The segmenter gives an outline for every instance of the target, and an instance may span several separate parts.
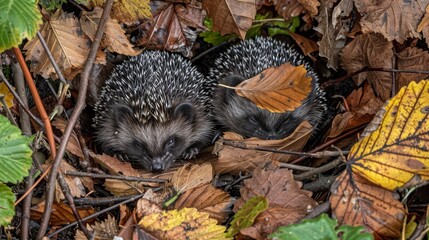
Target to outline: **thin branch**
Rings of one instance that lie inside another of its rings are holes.
[[[57,172],[61,163],[67,144],[73,130],[74,126],[78,119],[84,107],[87,90],[89,76],[91,72],[95,59],[104,31],[106,23],[109,17],[113,2],[113,0],[107,0],[101,17],[99,25],[86,62],[85,67],[81,75],[80,87],[76,105],[64,132],[63,136],[63,140],[60,145],[58,150],[58,154],[55,158],[47,185],[47,189],[45,209],[42,219],[39,231],[37,235],[37,239],[41,239],[45,235],[48,225],[50,217],[50,211],[52,208],[55,190],[55,183],[57,176]]]

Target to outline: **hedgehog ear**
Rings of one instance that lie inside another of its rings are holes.
[[[113,112],[112,110],[116,123],[118,123],[123,122],[125,119],[131,116],[133,116],[133,113],[131,108],[125,105],[121,104],[118,104],[113,106]]]
[[[188,103],[182,103],[175,107],[173,114],[174,118],[177,118],[182,117],[191,122],[194,120],[195,114],[195,110],[192,104]]]

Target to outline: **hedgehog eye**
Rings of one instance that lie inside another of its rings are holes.
[[[171,148],[173,145],[174,147],[175,141],[176,141],[174,137],[173,136],[169,138],[166,142],[166,147]]]

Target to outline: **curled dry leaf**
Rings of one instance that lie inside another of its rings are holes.
[[[350,111],[336,115],[332,122],[329,138],[334,138],[338,136],[342,133],[348,130],[353,129],[357,127],[367,123],[371,121],[378,110],[382,107],[384,103],[380,99],[376,98],[372,88],[370,87],[368,82],[365,82],[363,87],[361,87],[353,91],[346,99],[348,106]]]
[[[188,190],[210,182],[212,181],[214,175],[213,172],[213,166],[209,163],[199,165],[197,164],[187,164],[180,168],[173,174],[172,181],[174,188],[177,192],[182,193]]]
[[[208,213],[211,218],[216,219],[220,223],[224,222],[228,217],[231,211],[230,207],[232,206],[233,202],[233,198],[226,192],[220,189],[218,189],[212,186],[211,183],[207,183],[207,184],[188,190],[181,195],[175,203],[174,208],[179,209],[192,207],[198,209],[199,211]]]
[[[255,1],[251,0],[203,0],[203,7],[207,12],[209,17],[213,19],[213,31],[219,32],[223,35],[235,33],[239,37],[242,39],[245,39],[246,34],[251,26],[254,19],[256,15],[256,5]]]
[[[74,16],[73,13],[66,14],[61,10],[59,10],[50,17],[49,21],[45,22],[42,28],[41,33],[45,40],[52,54],[64,76],[67,80],[71,80],[82,71],[88,56],[91,44],[90,40],[86,35],[82,34],[82,30],[78,21]],[[26,60],[31,62],[30,68],[33,74],[39,74],[46,78],[59,79],[49,59],[38,38],[36,36],[23,47],[27,51],[26,56]],[[106,64],[105,55],[102,51],[98,51],[95,63]]]
[[[72,209],[66,204],[62,202],[58,203],[54,201],[51,210],[50,221],[50,225],[55,225],[55,226],[67,224],[76,220],[72,212]],[[40,221],[45,210],[45,201],[43,201],[35,205],[31,209],[30,217],[33,220],[40,222]],[[95,213],[95,210],[91,207],[77,207],[77,210],[81,218],[84,218]],[[94,221],[91,219],[87,221]]]
[[[241,197],[234,205],[234,210],[235,212],[241,207],[244,202],[253,197],[258,195],[265,196],[268,200],[270,208],[276,207],[289,208],[307,214],[307,210],[314,208],[317,204],[311,197],[312,193],[301,189],[302,183],[294,180],[293,178],[292,171],[285,169],[275,168],[271,166],[265,169],[262,165],[254,170],[252,178],[244,180],[244,187],[240,189]]]
[[[416,184],[420,181],[425,181],[429,180],[429,102],[429,80],[422,80],[418,84],[414,82],[410,83],[407,87],[403,87],[397,95],[388,102],[384,109],[385,113],[378,128],[369,135],[357,142],[351,149],[348,158],[348,160],[351,165],[353,172],[357,173],[374,183],[390,190],[402,187],[409,187]]]
[[[271,161],[275,161],[288,162],[294,156],[285,154],[274,153],[263,151],[251,150],[255,147],[264,147],[278,150],[301,151],[309,139],[313,130],[312,126],[307,122],[302,122],[292,134],[285,138],[280,140],[262,140],[255,138],[244,139],[239,135],[235,135],[225,134],[224,138],[229,141],[231,140],[243,147],[247,147],[250,149],[243,149],[223,144],[221,139],[217,143],[216,154],[219,156],[217,161],[214,166],[215,173],[224,173],[228,172],[235,173],[243,171],[253,171],[259,164]],[[231,138],[227,139],[228,136],[238,136],[238,138]]]
[[[339,54],[347,42],[347,34],[352,26],[352,21],[349,16],[353,8],[353,0],[341,0],[334,8],[334,3],[338,1],[322,1],[319,14],[315,17],[319,24],[315,28],[316,31],[322,34],[322,39],[318,42],[319,46],[319,55],[327,58],[328,61],[327,66],[336,70],[339,68]]]
[[[395,40],[401,43],[408,38],[420,38],[420,34],[416,31],[417,27],[425,12],[425,7],[428,5],[429,1],[425,0],[421,1],[393,0],[386,0],[382,1],[374,0],[362,0],[360,1],[354,1],[355,6],[359,13],[363,16],[361,19],[360,24],[364,33],[380,33],[389,41]]]
[[[130,0],[126,1],[114,1],[111,12],[111,17],[117,20],[121,23],[128,25],[136,26],[144,20],[144,19],[151,18],[151,13],[149,4],[149,0]],[[105,0],[91,0],[93,6],[104,8]]]
[[[193,55],[191,50],[199,33],[203,31],[206,28],[202,25],[205,14],[201,7],[201,3],[196,1],[193,3],[196,5],[186,4],[179,4],[163,1],[151,1],[151,10],[153,14],[153,19],[147,21],[140,26],[139,25],[140,35],[138,38],[137,43],[149,49],[166,50],[166,51],[179,52],[185,56],[190,57]]]
[[[381,34],[364,34],[360,35],[344,48],[341,54],[341,61],[343,66],[350,74],[366,67],[373,68],[392,68],[393,49],[392,51],[393,44],[385,39]],[[370,82],[377,96],[380,96],[381,100],[385,101],[390,98],[390,94],[392,87],[392,73],[377,71],[370,72],[363,72],[356,75],[353,78],[357,85],[361,85],[366,79]]]
[[[260,108],[279,113],[294,110],[302,105],[302,101],[307,98],[312,88],[311,86],[312,78],[306,75],[307,71],[303,65],[293,66],[289,63],[285,63],[285,64],[275,67],[268,68],[256,76],[242,82],[235,87],[234,88],[237,94],[250,100]]]
[[[422,34],[426,41],[426,43],[429,47],[429,5],[427,5],[425,11],[424,17],[422,19],[417,28],[417,32],[422,32]]]
[[[159,239],[170,239],[174,240],[181,239],[225,239],[224,234],[225,228],[224,226],[216,225],[217,221],[214,219],[209,218],[208,213],[199,212],[194,208],[185,208],[183,209],[153,214],[143,217],[139,223],[139,226]]]
[[[99,221],[93,222],[95,223],[91,225],[87,224],[86,228],[93,234],[92,236],[94,240],[109,240],[114,239],[114,238],[117,234],[119,230],[119,229],[116,223],[116,219],[112,216],[108,215],[106,219],[103,221]],[[75,240],[86,240],[87,238],[81,230],[76,230]]]
[[[330,202],[333,215],[337,218],[340,224],[346,224],[354,226],[362,225],[370,232],[375,234],[377,239],[384,239],[399,238],[401,235],[402,223],[406,215],[406,211],[403,205],[398,201],[395,193],[374,185],[362,177],[349,171],[345,171],[337,178],[336,182],[332,185],[331,192]]]
[[[108,19],[106,24],[105,31],[101,43],[101,48],[107,48],[110,52],[114,52],[130,56],[134,56],[139,54],[142,52],[134,50],[132,45],[125,34],[125,32],[120,25],[116,19]],[[93,40],[100,21],[103,9],[99,7],[95,7],[92,12],[83,12],[80,19],[80,23],[83,31],[91,40]]]
[[[310,23],[312,18],[318,14],[318,8],[320,4],[319,0],[291,0],[287,1],[277,0],[273,0],[274,5],[276,10],[285,20],[289,20],[293,17],[298,16],[302,14],[304,15],[303,18],[305,22]]]

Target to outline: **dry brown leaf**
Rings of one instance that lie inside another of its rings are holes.
[[[137,201],[136,206],[136,214],[139,221],[143,216],[149,215],[155,213],[161,213],[162,211],[162,207],[158,204],[151,201],[145,198],[141,198]]]
[[[59,203],[54,202],[51,209],[50,222],[49,224],[53,226],[63,225],[68,224],[76,220],[72,212],[72,210],[68,205],[61,202]],[[35,205],[31,209],[31,219],[40,222],[40,221],[45,210],[45,200]],[[77,207],[77,210],[81,218],[84,218],[97,212],[91,207]],[[94,221],[95,217],[87,221],[88,222]]]
[[[179,52],[188,57],[192,57],[192,52],[191,50],[198,34],[204,30],[203,21],[205,14],[201,7],[201,3],[195,1],[195,5],[187,4],[186,5],[173,3],[162,1],[151,1],[151,10],[154,17],[150,20],[145,22],[139,27],[140,33],[137,42],[139,46],[143,46],[149,49],[166,50],[166,51]]]
[[[92,152],[89,153],[90,157],[93,158],[94,162],[101,165],[104,168],[108,170],[111,174],[120,175],[139,177],[139,172],[133,168],[129,162],[124,162],[114,157],[110,156],[106,154],[99,155]]]
[[[104,34],[102,40],[100,44],[102,48],[107,48],[110,52],[114,52],[130,56],[135,56],[141,53],[141,51],[137,51],[133,49],[133,46],[128,39],[120,25],[116,19],[108,19],[106,25]],[[80,19],[80,23],[83,31],[93,41],[103,10],[103,9],[99,7],[95,7],[92,12],[83,12]]]
[[[414,47],[408,47],[401,52],[397,54],[398,59],[397,60],[397,68],[400,70],[406,70],[427,71],[429,68],[429,53],[418,48]],[[404,86],[406,86],[412,81],[418,81],[427,78],[428,74],[406,73],[397,73],[397,90]]]
[[[239,37],[244,40],[248,30],[251,26],[254,19],[256,15],[256,4],[255,0],[203,0],[203,7],[207,12],[209,17],[213,19],[213,31],[219,32],[223,35],[235,33]]]
[[[82,159],[84,158],[83,152],[80,145],[78,138],[75,132],[73,130],[72,132],[66,147],[67,151],[71,152],[73,154]],[[54,121],[52,121],[52,125],[63,133],[66,127],[67,123],[65,120],[59,117],[56,117]]]
[[[93,222],[95,223],[91,225],[87,224],[86,228],[91,232],[92,232],[92,239],[97,240],[109,240],[114,239],[114,238],[117,234],[119,230],[115,217],[108,215],[106,219],[103,221],[99,221]],[[87,238],[84,233],[80,230],[78,229],[75,236],[75,240],[86,240]]]
[[[188,190],[199,186],[212,181],[214,175],[213,172],[213,168],[210,163],[200,164],[202,165],[194,164],[190,164],[188,163],[174,172],[172,179],[173,187],[177,192],[182,193]]]
[[[198,209],[199,211],[208,213],[211,218],[216,219],[220,223],[224,222],[228,218],[231,211],[230,207],[232,206],[233,200],[231,196],[226,192],[220,189],[215,188],[211,183],[208,183],[199,187],[191,189],[185,192],[179,197],[175,203],[174,208],[177,209],[188,208],[192,207]]]
[[[339,54],[345,45],[347,40],[346,34],[348,33],[351,27],[349,22],[350,20],[349,16],[353,8],[353,4],[352,0],[341,0],[334,8],[334,3],[337,1],[322,1],[319,14],[316,18],[319,24],[315,28],[315,30],[322,34],[322,39],[318,42],[319,46],[319,55],[327,58],[328,62],[327,66],[335,70],[338,69],[339,63]]]
[[[89,191],[93,191],[94,189],[94,183],[92,178],[88,177],[78,177],[74,176],[64,175],[66,182],[70,189],[72,196],[77,197],[81,197],[86,196],[87,192],[85,188],[86,187]],[[65,161],[62,161],[60,167],[61,172],[63,172],[63,173],[67,171],[71,172],[75,172],[79,171]],[[64,199],[64,197],[63,192],[59,188],[59,192],[61,195],[60,199]]]
[[[236,201],[234,205],[234,211],[236,212],[246,201],[255,196],[261,195],[268,199],[269,204],[269,208],[279,207],[293,209],[307,215],[307,211],[315,207],[318,203],[311,198],[312,193],[301,189],[302,183],[294,180],[291,170],[276,168],[272,166],[264,167],[261,165],[253,171],[252,178],[244,180],[244,187],[240,188],[241,198]]]
[[[310,54],[319,50],[319,47],[317,43],[310,39],[298,34],[293,32],[289,32],[289,35],[293,38],[296,43],[300,48],[302,51],[304,55],[312,57],[311,56]]]
[[[114,195],[116,196],[120,196],[135,195],[140,194],[145,191],[144,183],[140,182],[130,181],[125,181],[114,179],[105,179],[104,185],[105,189]]]
[[[424,16],[418,26],[417,31],[418,32],[422,32],[422,34],[426,41],[426,43],[429,47],[429,4],[426,8]]]
[[[268,235],[276,231],[279,226],[286,226],[295,223],[306,216],[306,212],[305,209],[300,210],[289,208],[270,208],[265,211],[259,214],[256,218],[254,223],[251,227],[240,230],[240,234],[251,237],[254,239],[267,239]]]
[[[312,18],[318,14],[318,7],[320,6],[320,2],[317,0],[273,0],[272,2],[274,3],[275,9],[285,20],[289,20],[293,17],[298,16],[302,14],[304,15],[303,18],[305,22],[310,23],[311,23]]]
[[[312,80],[311,76],[307,76],[307,72],[304,66],[300,65],[296,67],[286,62],[285,64],[275,67],[268,68],[254,77],[243,81],[234,88],[237,94],[250,100],[260,108],[268,110],[272,112],[281,113],[294,110],[302,105],[302,101],[307,98],[312,88],[311,84]]]
[[[361,0],[359,1],[354,1],[356,7],[358,11],[362,16],[360,23],[364,33],[380,33],[389,41],[395,40],[401,43],[408,38],[420,38],[420,34],[416,31],[417,27],[425,12],[425,9],[429,2],[428,0],[415,1],[401,0],[385,0],[381,1],[377,0]]]
[[[362,34],[357,37],[342,50],[341,57],[341,61],[343,66],[350,74],[366,67],[373,68],[392,68],[392,59],[393,57],[392,42],[387,41],[381,34]],[[392,83],[392,74],[388,72],[374,71],[370,72],[363,72],[356,75],[353,78],[357,85],[361,85],[366,79],[370,82],[377,96],[379,96],[383,102],[390,98]]]
[[[214,166],[215,174],[228,172],[235,173],[243,171],[251,171],[256,168],[259,164],[271,161],[275,161],[288,162],[293,156],[289,155],[274,153],[263,151],[258,151],[250,149],[240,149],[232,146],[224,145],[218,141],[217,144],[217,148],[215,153],[219,156],[217,161]],[[279,150],[300,151],[305,145],[309,139],[313,130],[312,126],[307,122],[303,122],[295,129],[293,133],[284,139],[276,140],[262,140],[255,138],[244,139],[240,136],[237,138],[231,138],[227,139],[228,136],[238,136],[236,135],[224,135],[225,140],[230,140],[237,141],[238,144],[242,145],[246,145],[250,147],[257,147],[255,146],[270,148]]]
[[[78,21],[74,16],[73,13],[65,13],[61,10],[59,10],[51,16],[49,21],[45,23],[42,28],[41,33],[44,38],[58,65],[64,76],[67,80],[71,80],[82,71],[88,55],[91,43],[89,38],[83,34]],[[26,56],[26,60],[31,62],[30,68],[33,74],[39,74],[46,78],[50,77],[54,79],[58,78],[50,61],[38,38],[35,37],[23,47],[27,51]],[[98,51],[95,63],[106,64],[105,55],[102,51]]]
[[[149,0],[130,0],[126,1],[114,1],[111,12],[111,17],[117,20],[121,23],[128,25],[136,26],[140,23],[145,19],[151,18],[151,10],[149,4]],[[91,0],[92,6],[97,6],[103,8],[106,0]]]
[[[332,185],[330,201],[332,213],[338,220],[339,224],[346,224],[354,226],[362,225],[370,232],[374,233],[377,239],[383,239],[398,238],[401,236],[402,222],[407,214],[402,203],[397,200],[396,194],[392,192],[372,184],[362,177],[349,171],[344,171],[342,175],[337,178],[336,182]]]
[[[374,93],[368,82],[365,82],[363,87],[361,87],[353,91],[346,99],[350,111],[336,115],[332,122],[329,138],[334,138],[338,136],[342,133],[348,130],[353,129],[357,127],[370,122],[378,111],[384,104],[380,99],[376,98]]]

